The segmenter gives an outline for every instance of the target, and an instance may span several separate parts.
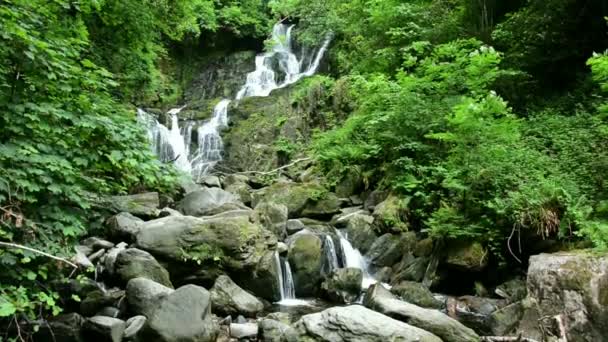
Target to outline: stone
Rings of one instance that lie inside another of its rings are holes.
[[[377,281],[385,283],[389,283],[393,273],[393,271],[391,267],[382,267],[374,273],[374,277]]]
[[[391,292],[395,294],[405,301],[412,304],[425,308],[440,309],[444,308],[444,303],[436,298],[427,287],[420,283],[409,281],[403,281],[392,287]]]
[[[294,328],[284,322],[272,319],[265,318],[260,321],[259,326],[259,339],[263,342],[294,342],[298,341],[297,333]]]
[[[375,207],[386,199],[389,195],[387,191],[383,190],[374,190],[365,197],[364,203],[364,207],[365,209],[370,211],[374,211]]]
[[[159,264],[157,260],[148,252],[135,248],[131,248],[121,251],[118,255],[114,267],[116,273],[125,285],[130,279],[141,277],[150,279],[165,286],[172,288],[173,286],[170,280],[169,274],[167,270]]]
[[[88,250],[90,251],[90,248],[85,246],[76,246],[75,249],[76,253],[72,258],[72,262],[79,266],[79,268],[86,269],[95,268],[95,266],[89,259],[86,254],[87,249]]]
[[[366,215],[370,214],[368,211],[364,210],[359,206],[353,207],[342,208],[339,214],[337,214],[332,217],[331,224],[338,228],[345,228],[349,221],[357,214]]]
[[[449,243],[446,249],[446,258],[444,262],[446,266],[466,271],[477,272],[482,270],[487,266],[489,258],[489,251],[478,242],[464,241],[459,241],[455,242]]]
[[[205,188],[188,193],[178,204],[177,209],[184,214],[190,216],[199,216],[197,217],[214,215],[224,211],[235,209],[246,209],[246,208],[235,195],[219,188]]]
[[[258,324],[254,323],[241,323],[243,324],[235,323],[231,323],[230,326],[230,336],[237,339],[250,338],[255,338],[258,334]]]
[[[286,223],[286,231],[288,235],[292,235],[304,229],[305,227],[304,222],[303,224],[301,220],[295,219],[289,219]]]
[[[251,223],[247,217],[221,218],[208,218],[204,219],[188,216],[172,216],[146,222],[135,240],[138,247],[175,264],[183,265],[185,260],[197,260],[201,262],[209,262],[210,266],[217,265],[220,261],[223,268],[233,272],[238,272],[256,267],[266,250],[276,246],[277,241],[275,236],[258,224]]]
[[[385,232],[396,233],[402,232],[408,230],[407,215],[407,205],[406,201],[394,195],[389,195],[386,199],[377,205],[376,205],[372,215],[374,218],[374,225],[380,232],[387,233]]]
[[[526,280],[520,277],[517,277],[501,284],[496,287],[495,292],[498,296],[505,299],[510,303],[518,302],[522,300],[526,297],[527,293],[526,284]]]
[[[125,250],[127,245],[124,243],[120,243],[113,248],[109,250],[104,259],[104,263],[103,264],[105,268],[105,270],[109,275],[114,276],[116,271],[115,267],[116,261],[117,258],[119,253]]]
[[[126,328],[124,332],[124,338],[128,340],[133,338],[141,331],[145,324],[147,320],[146,316],[141,315],[137,315],[139,316],[134,316],[130,318],[126,321]]]
[[[430,258],[426,257],[422,257],[416,258],[412,255],[408,253],[409,254],[404,254],[402,261],[398,264],[394,266],[395,270],[395,273],[392,278],[391,283],[398,283],[402,281],[407,281],[422,282],[425,276],[430,260]]]
[[[297,341],[364,342],[384,342],[388,341],[411,342],[443,342],[440,338],[422,329],[394,319],[359,305],[351,305],[344,307],[334,307],[318,313],[309,314],[302,317],[294,326],[297,333]]]
[[[305,297],[314,296],[318,290],[322,279],[322,275],[321,271],[323,266],[324,256],[322,245],[322,241],[318,236],[311,234],[297,234],[289,245],[288,259],[290,264],[293,276],[296,295],[298,297]]]
[[[126,326],[125,322],[119,319],[110,317],[100,316],[95,316],[86,320],[83,326],[83,335],[86,341],[113,342],[118,342],[122,341],[124,332]]]
[[[246,318],[244,316],[240,315],[238,315],[235,321],[235,323],[239,323],[241,324],[246,323],[248,322]]]
[[[224,315],[235,315],[242,314],[249,317],[255,317],[258,313],[264,309],[263,303],[254,296],[242,289],[227,276],[223,275],[218,277],[213,287],[210,291],[214,312]]]
[[[122,212],[115,215],[106,220],[106,231],[108,235],[113,239],[123,239],[129,241],[133,241],[135,237],[141,228],[141,226],[144,221],[141,219],[127,212]]]
[[[432,255],[434,246],[434,241],[430,238],[427,238],[417,241],[412,251],[414,256],[417,257],[429,257]]]
[[[355,302],[361,293],[361,286],[363,279],[363,273],[361,269],[355,268],[341,268],[335,270],[321,285],[323,291],[329,299],[335,302],[347,304]]]
[[[287,244],[286,244],[282,242],[278,242],[277,245],[277,252],[282,255],[288,252],[288,248]]]
[[[364,187],[363,180],[359,172],[347,172],[341,181],[336,185],[335,192],[337,196],[343,198],[347,198],[357,193]]]
[[[410,250],[415,243],[416,239],[415,233],[411,232],[399,234],[399,235],[387,233],[376,239],[370,247],[365,256],[372,266],[378,268],[392,266],[399,261],[403,254]]]
[[[159,193],[153,192],[139,194],[120,196],[111,196],[108,201],[108,206],[116,212],[127,212],[136,216],[149,217],[157,217],[160,205]]]
[[[97,237],[90,237],[82,241],[82,245],[87,246],[94,252],[103,249],[109,249],[113,247],[114,247],[114,243],[111,242]]]
[[[142,340],[156,341],[161,342],[215,342],[219,332],[219,327],[213,320],[211,314],[211,302],[209,292],[203,288],[195,285],[184,285],[165,297],[160,299],[157,306],[149,316],[141,336]]]
[[[39,324],[39,330],[33,336],[33,341],[45,341],[68,342],[86,342],[82,335],[82,329],[85,320],[79,313],[69,313],[67,314],[61,314],[51,318],[44,324]]]
[[[288,218],[288,208],[284,205],[271,202],[260,202],[255,208],[253,213],[254,221],[259,223],[267,229],[273,232],[280,240],[287,236],[286,230],[286,226]]]
[[[502,299],[498,299],[473,296],[462,296],[456,299],[448,298],[447,303],[447,309],[451,312],[451,316],[467,326],[482,334],[492,334],[492,328],[491,315],[506,305],[506,301]]]
[[[126,297],[130,311],[138,315],[149,317],[161,299],[171,294],[174,290],[147,278],[134,278],[127,283],[126,292]]]
[[[199,181],[200,184],[202,184],[207,187],[211,187],[222,188],[221,183],[219,177],[211,175],[207,175],[209,176],[203,176]]]
[[[120,318],[118,317],[122,314],[121,313],[120,309],[113,307],[108,306],[103,308],[98,312],[94,315],[97,316],[105,316],[115,318]]]
[[[465,326],[456,320],[448,316],[437,310],[427,309],[399,300],[396,298],[380,284],[374,284],[369,288],[364,301],[365,306],[393,318],[407,323],[430,332],[441,338],[445,342],[454,342],[469,341],[471,342],[480,341],[480,337],[471,329]]]
[[[515,302],[491,313],[488,319],[489,331],[490,334],[496,336],[504,336],[509,334],[516,329],[523,315],[524,307],[522,302]]]
[[[527,288],[528,294],[524,304],[524,314],[518,329],[527,337],[540,340],[544,333],[539,328],[539,321],[545,333],[552,333],[556,336],[560,336],[554,317],[559,317],[566,328],[566,334],[565,339],[570,342],[595,341],[603,341],[608,334],[608,268],[608,255],[585,250],[574,251],[535,255],[530,257],[527,278]]]
[[[372,226],[373,221],[373,217],[361,214],[354,214],[348,221],[346,228],[348,239],[355,248],[359,249],[362,254],[366,254],[375,240],[376,240],[377,236]]]
[[[159,213],[159,217],[176,216],[183,216],[183,214],[177,210],[168,207],[164,207],[166,208],[161,209]]]
[[[281,290],[279,286],[278,279],[281,270],[277,261],[278,257],[278,253],[274,251],[267,251],[262,257],[252,272],[243,272],[233,273],[232,276],[233,280],[242,287],[253,293],[257,296],[273,302],[281,300]]]
[[[87,294],[85,298],[82,298],[80,305],[80,312],[87,316],[92,316],[101,310],[105,307],[110,306],[118,306],[118,304],[122,299],[125,295],[125,291],[117,289],[112,289],[107,291],[97,290],[93,291]]]
[[[256,205],[261,202],[267,201],[287,206],[289,218],[306,217],[327,217],[339,212],[340,206],[339,201],[336,195],[328,192],[325,188],[316,183],[303,183],[284,182],[280,183],[276,183],[266,188],[257,191],[254,195],[254,199],[252,203]]]

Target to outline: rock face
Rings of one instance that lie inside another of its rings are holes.
[[[454,342],[469,341],[471,342],[480,341],[480,337],[472,330],[463,325],[454,319],[436,310],[426,309],[417,306],[397,299],[387,290],[381,284],[375,284],[369,288],[364,301],[365,306],[401,321],[406,322],[415,326],[433,333],[438,336],[445,342]]]
[[[82,330],[86,341],[113,342],[118,342],[122,341],[123,335],[126,325],[124,321],[114,318],[102,316],[95,316],[86,320]]]
[[[204,188],[189,193],[180,201],[177,208],[186,215],[193,216],[208,216],[217,214],[224,211],[239,209],[246,209],[237,196],[231,193],[218,188]]]
[[[315,183],[296,183],[285,182],[281,183],[276,183],[259,191],[258,193],[254,194],[254,204],[265,201],[269,201],[287,206],[289,218],[306,217],[325,217],[339,212],[340,207],[340,203],[336,195],[328,192],[321,186]]]
[[[388,317],[379,313],[358,305],[353,305],[345,307],[334,307],[318,313],[303,316],[296,324],[295,328],[298,335],[297,341],[356,342],[384,342],[389,341],[412,342],[443,342],[440,338],[431,333]]]
[[[184,259],[190,259],[213,264],[219,259],[224,267],[232,271],[240,271],[247,268],[256,266],[267,249],[272,246],[276,246],[276,237],[259,225],[251,223],[247,217],[217,218],[204,219],[188,216],[171,216],[146,222],[137,237],[137,244],[140,248],[178,263],[183,263]]]
[[[141,225],[144,221],[141,219],[127,212],[123,212],[109,218],[106,222],[107,232],[109,236],[115,239],[124,239],[128,241],[133,241],[140,229]]]
[[[295,236],[295,239],[290,243],[288,257],[291,267],[293,275],[296,294],[299,297],[313,296],[319,288],[322,275],[321,270],[323,266],[323,255],[322,241],[318,236],[311,234],[300,234]]]
[[[415,233],[411,232],[397,235],[388,233],[384,234],[374,241],[366,255],[366,257],[372,265],[378,268],[389,266],[391,266],[398,262],[404,253],[411,249],[416,240]]]
[[[361,286],[363,278],[363,273],[361,269],[355,268],[343,268],[341,269],[336,269],[322,284],[323,292],[327,295],[329,299],[335,302],[348,304],[356,301],[361,291]]]
[[[367,253],[376,238],[376,234],[372,228],[372,224],[374,220],[372,216],[356,213],[350,217],[346,226],[346,230],[349,240],[353,246],[361,251],[361,253]]]
[[[149,317],[160,301],[160,300],[174,292],[174,290],[146,278],[135,278],[128,282],[126,290],[126,298],[129,305],[129,309],[135,314],[142,315]]]
[[[251,317],[255,317],[257,313],[264,309],[264,304],[255,297],[242,289],[227,276],[223,275],[218,277],[212,289],[210,290],[214,313],[218,313],[224,315],[238,315],[240,314]]]
[[[552,332],[557,336],[561,335],[555,330],[556,316],[560,318],[567,332],[566,337],[569,342],[604,341],[608,335],[608,278],[608,255],[582,251],[542,254],[531,257],[527,277],[528,298],[525,302],[526,309],[519,329],[523,332],[524,336],[540,340],[542,336],[537,323],[541,317],[549,317],[541,321],[546,331]]]
[[[160,203],[158,192],[150,192],[146,193],[123,196],[112,196],[107,201],[109,206],[116,212],[127,212],[136,216],[151,217],[156,217],[158,214]]]
[[[219,331],[217,324],[213,322],[210,311],[211,307],[210,295],[208,291],[201,287],[193,285],[186,285],[176,290],[159,301],[157,308],[153,310],[142,333],[142,340],[165,342],[215,342]]]
[[[114,267],[116,273],[125,284],[131,279],[141,277],[150,279],[165,286],[172,288],[173,286],[170,280],[168,271],[158,263],[158,262],[149,252],[134,248],[129,248],[118,253]]]

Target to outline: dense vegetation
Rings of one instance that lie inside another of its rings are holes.
[[[175,188],[176,172],[158,162],[148,150],[143,131],[135,124],[134,103],[175,103],[183,92],[173,73],[175,64],[170,47],[213,42],[229,36],[262,40],[277,19],[298,23],[300,42],[310,43],[331,32],[334,38],[330,52],[330,75],[316,78],[307,83],[321,83],[326,95],[350,99],[347,108],[325,124],[309,149],[330,183],[337,184],[346,174],[358,173],[368,188],[385,188],[399,194],[411,228],[445,239],[474,239],[488,244],[503,260],[512,260],[506,242],[515,233],[530,239],[543,238],[593,242],[597,247],[608,248],[608,65],[607,4],[602,1],[549,0],[507,1],[485,0],[271,0],[83,0],[4,0],[0,5],[0,211],[0,239],[59,255],[71,255],[74,241],[96,227],[102,210],[94,206],[96,197],[151,189],[169,192]],[[50,310],[58,313],[57,295],[46,285],[67,266],[18,248],[0,249],[0,316],[12,318],[18,312],[33,318]]]

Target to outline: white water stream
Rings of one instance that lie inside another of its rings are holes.
[[[228,125],[228,110],[231,100],[223,99],[214,108],[212,118],[201,125],[195,122],[186,122],[183,127],[179,127],[178,114],[184,107],[173,109],[167,113],[171,118],[171,129],[169,129],[143,110],[138,109],[138,118],[146,125],[152,149],[162,162],[173,162],[176,167],[183,172],[190,173],[196,181],[211,171],[216,164],[222,160],[223,144],[220,133],[222,129]],[[272,47],[271,51],[260,54],[255,58],[255,70],[247,75],[246,82],[236,95],[235,100],[240,100],[247,97],[258,96],[268,97],[273,90],[285,87],[296,82],[305,76],[311,76],[315,74],[330,42],[330,37],[326,37],[323,43],[315,52],[313,58],[304,51],[298,57],[293,49],[292,33],[294,26],[277,23],[273,28],[270,40]],[[198,140],[194,146],[192,139],[192,130],[194,126],[198,126],[197,131]]]
[[[365,259],[361,254],[359,250],[353,247],[348,238],[347,234],[343,231],[337,230],[338,234],[340,238],[340,243],[343,254],[344,266],[349,267],[361,269],[363,273],[363,277],[361,287],[365,290],[369,288],[372,285],[378,282],[370,273],[368,263]]]

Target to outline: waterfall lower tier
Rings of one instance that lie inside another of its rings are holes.
[[[337,230],[338,234],[340,238],[340,243],[343,255],[344,267],[349,267],[361,269],[363,273],[363,279],[361,285],[362,289],[366,289],[370,286],[378,282],[369,272],[369,267],[367,262],[358,249],[354,248],[348,239],[346,233],[339,230]]]
[[[325,239],[324,248],[325,258],[328,263],[328,273],[332,272],[339,267],[338,258],[335,245],[333,240],[330,235],[325,235]]]
[[[295,293],[295,287],[291,270],[288,260],[281,260],[278,252],[275,252],[274,256],[275,260],[275,264],[277,268],[277,281],[279,286],[281,299],[276,304],[283,306],[308,306],[311,304],[305,300],[297,299]]]

